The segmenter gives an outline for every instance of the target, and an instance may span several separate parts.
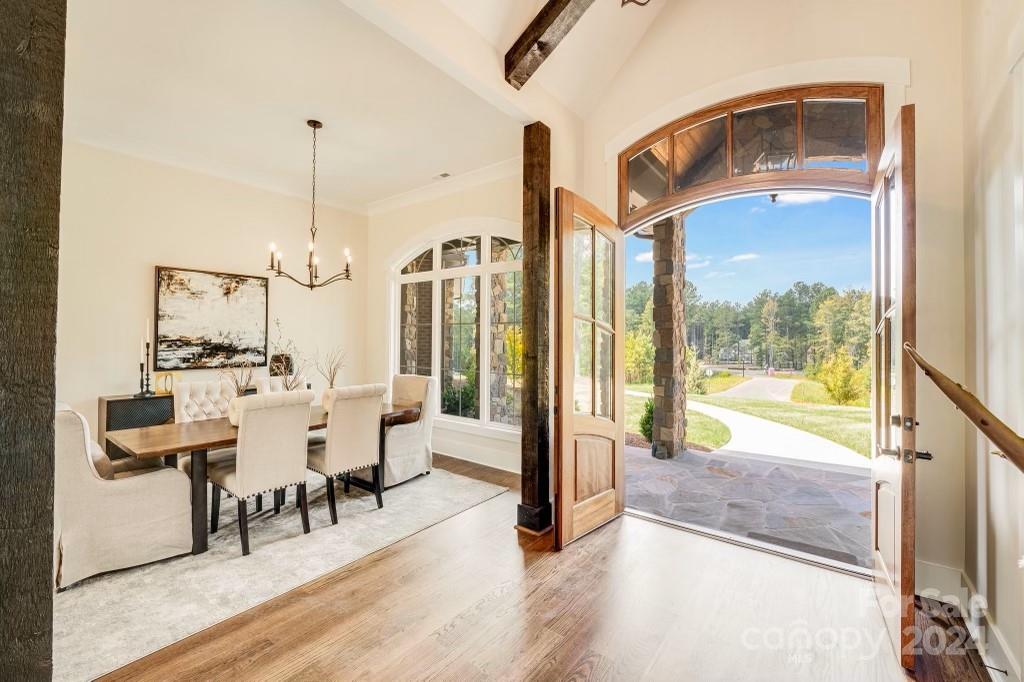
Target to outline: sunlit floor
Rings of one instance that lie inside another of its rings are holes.
[[[870,472],[833,471],[819,467],[796,465],[724,450],[707,453],[688,451],[682,456],[671,460],[659,460],[652,457],[649,450],[626,446],[626,507],[701,527],[863,568],[870,568]]]

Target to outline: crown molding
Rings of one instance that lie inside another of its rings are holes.
[[[434,182],[390,197],[368,203],[366,213],[371,216],[382,214],[401,208],[457,193],[467,189],[522,174],[522,156],[517,156],[510,159]]]

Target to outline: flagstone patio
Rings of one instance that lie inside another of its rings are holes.
[[[672,460],[653,459],[649,450],[626,446],[626,506],[675,520],[866,568],[871,567],[870,540],[870,471],[836,470],[748,456],[741,452],[722,450],[706,453],[689,450]]]

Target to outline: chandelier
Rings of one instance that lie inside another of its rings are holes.
[[[308,276],[307,281],[301,281],[282,269],[283,253],[277,249],[275,242],[269,245],[270,255],[270,263],[266,270],[274,272],[275,277],[284,277],[311,290],[329,285],[338,281],[351,281],[351,251],[346,247],[343,252],[346,260],[344,270],[321,281],[318,272],[319,258],[317,254],[315,241],[317,232],[316,219],[316,136],[317,130],[323,127],[322,122],[315,120],[308,120],[307,124],[312,130],[313,137],[312,148],[312,190],[310,240],[308,244],[307,266]]]

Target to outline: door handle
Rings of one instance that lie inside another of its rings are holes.
[[[901,453],[899,449],[894,449],[884,448],[879,445],[876,447],[877,453],[881,456],[885,456],[892,457],[896,459],[900,459]]]
[[[920,460],[933,461],[933,455],[928,451],[916,451],[916,459]]]

